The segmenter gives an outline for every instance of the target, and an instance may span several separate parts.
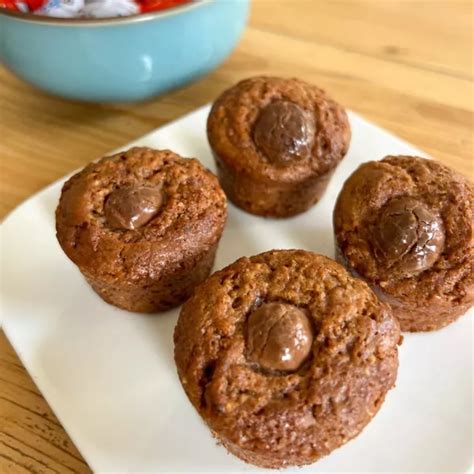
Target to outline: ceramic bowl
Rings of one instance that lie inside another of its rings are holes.
[[[201,0],[165,11],[128,17],[105,19],[58,19],[0,10],[0,59],[3,65],[19,77],[45,91],[67,98],[96,102],[127,102],[147,99],[196,79],[219,65],[233,50],[245,26],[248,14],[249,0]]]

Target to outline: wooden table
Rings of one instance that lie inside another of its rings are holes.
[[[1,182],[0,217],[4,216],[26,198],[48,184],[93,159],[174,119],[214,99],[218,93],[241,78],[259,74],[297,76],[320,85],[341,103],[416,145],[441,161],[474,179],[473,144],[473,5],[472,1],[438,0],[413,2],[381,0],[367,1],[255,0],[249,26],[235,52],[218,70],[196,83],[150,102],[132,105],[94,105],[66,101],[46,95],[21,82],[5,70],[0,69],[0,132]],[[0,337],[0,472],[91,472],[41,395],[2,333]]]

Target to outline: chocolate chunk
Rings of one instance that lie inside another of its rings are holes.
[[[257,120],[255,125],[253,138],[257,146],[265,155],[268,160],[277,164],[286,164],[298,159],[306,159],[310,157],[315,135],[315,123],[313,115],[306,111],[296,104],[286,101],[277,101],[269,104],[262,110]]]
[[[310,353],[313,340],[313,335],[310,322],[304,311],[290,304],[278,303],[266,303],[261,306],[251,313],[248,319],[246,339],[248,360],[257,364],[264,369],[272,371],[296,371],[306,359]]]
[[[163,203],[163,195],[161,187],[141,186],[137,187],[129,186],[116,189],[105,200],[104,211],[108,226],[114,229],[136,229],[145,225],[153,219],[158,213]]]
[[[411,197],[402,196],[391,199],[382,211],[373,233],[373,241],[375,253],[379,260],[385,260],[390,266],[396,263],[400,264],[402,269],[408,273],[419,272],[431,267],[435,262],[443,250],[445,237],[442,220],[432,212],[422,203]]]

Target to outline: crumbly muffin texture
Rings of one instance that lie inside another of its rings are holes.
[[[247,211],[258,215],[278,217],[287,217],[305,211],[320,199],[335,168],[347,152],[351,134],[346,111],[322,90],[301,80],[262,76],[244,80],[227,90],[215,101],[209,116],[207,126],[208,139],[216,161],[220,181],[228,197],[233,203]]]
[[[330,98],[322,89],[298,79],[288,79],[273,77],[256,77],[244,80],[226,91],[216,100],[208,120],[208,134],[211,146],[224,160],[244,170],[249,174],[261,175],[270,179],[275,178],[292,180],[296,177],[315,173],[321,175],[331,170],[343,157],[347,151],[350,139],[350,129],[344,109]],[[314,118],[314,140],[309,159],[294,160],[289,167],[274,161],[255,142],[253,129],[262,110],[270,104],[279,101],[285,101],[298,106],[306,113]]]
[[[147,148],[133,148],[127,151],[91,163],[65,183],[56,213],[57,238],[65,253],[78,267],[94,288],[104,299],[125,308],[140,311],[150,311],[167,308],[180,302],[189,293],[192,286],[206,277],[211,269],[215,251],[226,219],[226,198],[215,176],[194,159],[186,159],[168,150],[159,151]],[[133,287],[139,292],[132,295],[127,294]]]
[[[334,227],[337,251],[341,260],[351,269],[367,281],[383,299],[390,303],[404,330],[414,331],[438,329],[453,321],[467,310],[474,302],[473,187],[463,176],[433,160],[407,156],[389,156],[379,162],[370,162],[360,166],[346,182],[338,198],[334,212]]]
[[[342,266],[323,256],[299,250],[291,251],[272,251],[249,258],[244,257],[213,275],[199,287],[183,307],[175,331],[175,359],[180,380],[191,402],[216,436],[228,450],[247,462],[266,467],[275,468],[312,463],[357,435],[378,411],[388,390],[394,385],[398,366],[397,345],[400,341],[399,325],[387,306],[380,302],[365,283],[352,277]],[[270,319],[266,323],[262,316],[263,310]],[[288,353],[294,358],[289,364]]]

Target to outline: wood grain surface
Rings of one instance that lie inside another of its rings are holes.
[[[213,73],[193,84],[149,102],[131,105],[98,105],[67,101],[44,94],[21,82],[4,69],[0,69],[0,218],[4,216],[26,198],[55,180],[101,155],[211,101],[224,89],[240,79],[257,74],[270,74],[300,77],[323,87],[342,104],[409,141],[441,161],[474,179],[473,136],[474,103],[473,68],[473,3],[469,1],[388,1],[254,0],[249,26],[236,50],[226,62]],[[2,332],[0,338],[0,473],[44,473],[91,472],[26,372]]]

